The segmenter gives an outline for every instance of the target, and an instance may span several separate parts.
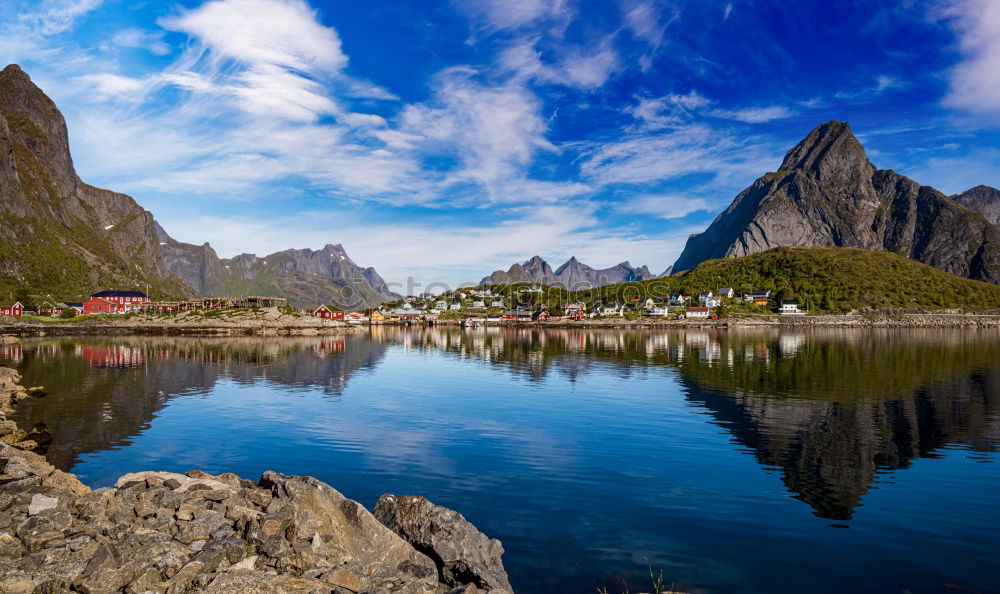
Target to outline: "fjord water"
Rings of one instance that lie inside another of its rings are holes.
[[[34,339],[1,348],[0,359],[19,368],[27,385],[45,385],[50,396],[18,405],[19,424],[47,423],[55,439],[48,458],[94,487],[109,485],[123,473],[145,470],[232,472],[255,479],[265,469],[316,476],[370,508],[381,493],[418,494],[461,512],[483,531],[504,541],[506,565],[518,593],[648,590],[648,565],[688,592],[875,592],[1000,591],[1000,333],[991,331],[903,330],[784,331],[773,330],[648,332],[505,329],[451,330],[375,328],[368,334],[301,338],[152,338]]]

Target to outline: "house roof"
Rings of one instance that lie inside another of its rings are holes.
[[[92,297],[102,298],[107,297],[141,297],[148,298],[148,295],[142,292],[136,291],[102,291],[92,295]]]
[[[793,299],[791,300],[787,299],[783,299],[782,301],[781,299],[781,305],[797,305],[797,301]]]
[[[697,306],[695,307],[689,307],[685,309],[688,311],[701,312],[705,312],[709,311],[709,308],[705,307]]]
[[[0,307],[8,308],[12,308],[16,306],[20,306],[23,310],[24,305],[19,302],[16,302],[12,304],[0,304]]]
[[[720,293],[726,293],[733,292],[733,288],[729,287],[724,287],[719,290]]]

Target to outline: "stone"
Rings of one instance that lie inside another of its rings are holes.
[[[251,571],[255,569],[259,558],[257,555],[252,555],[233,565],[226,570],[231,572],[246,571]]]
[[[512,589],[501,559],[504,550],[500,541],[487,537],[478,530],[459,513],[434,504],[422,497],[385,495],[378,500],[375,509],[375,516],[378,520],[416,548],[433,559],[439,571],[441,583],[454,587],[472,583],[481,589],[508,592]]]
[[[226,572],[218,575],[206,588],[206,592],[217,594],[302,594],[328,593],[332,590],[329,585],[319,580],[280,575],[271,575],[243,572]]]
[[[55,497],[52,497],[40,494],[36,494],[32,498],[28,508],[28,515],[33,516],[50,509],[55,509],[59,504],[59,499]]]
[[[345,568],[339,568],[327,572],[321,575],[319,579],[324,582],[334,586],[344,588],[353,592],[360,592],[362,588],[362,576],[356,572]]]
[[[291,477],[272,472],[264,472],[259,485],[270,489],[275,499],[294,504],[295,523],[291,530],[291,540],[311,541],[317,531],[324,543],[315,554],[337,565],[346,560],[357,566],[387,571],[416,583],[436,586],[438,573],[435,564],[426,556],[418,552],[395,533],[377,520],[371,513],[358,503],[349,499],[328,485],[311,477]]]

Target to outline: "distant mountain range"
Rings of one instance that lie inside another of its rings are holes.
[[[584,289],[619,283],[647,280],[670,274],[670,268],[661,275],[653,274],[646,265],[636,268],[626,261],[610,268],[596,269],[582,263],[573,257],[555,270],[540,256],[535,256],[521,264],[514,264],[506,271],[499,270],[480,280],[480,285],[497,285],[529,282],[561,287],[571,290]]]
[[[709,259],[737,257],[781,247],[851,247],[894,252],[956,275],[1000,284],[1000,191],[983,185],[949,198],[932,187],[923,186],[890,170],[879,170],[867,160],[864,149],[847,123],[832,121],[817,127],[787,155],[778,171],[766,174],[738,195],[703,233],[691,236],[672,270],[686,271]]]
[[[0,293],[4,299],[21,290],[64,297],[84,295],[100,289],[149,287],[154,297],[192,297],[206,295],[276,295],[288,297],[292,305],[305,308],[328,302],[358,308],[396,297],[375,269],[358,267],[339,245],[329,245],[321,250],[287,250],[261,258],[248,254],[222,260],[208,243],[198,246],[179,242],[170,237],[154,219],[129,196],[89,186],[80,180],[72,163],[65,120],[56,106],[17,65],[9,65],[0,74]]]

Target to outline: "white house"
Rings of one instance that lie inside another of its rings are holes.
[[[798,305],[796,301],[792,300],[782,300],[780,304],[780,315],[796,315],[803,314],[806,313],[798,309]]]
[[[718,297],[722,298],[731,299],[735,297],[735,292],[733,288],[729,287],[725,287],[720,289],[718,293]]]
[[[441,299],[438,299],[434,304],[434,308],[441,310],[447,309],[448,305],[448,304],[445,300]]]
[[[490,307],[494,308],[503,307],[503,303],[502,299],[498,298],[493,298]]]
[[[476,300],[472,302],[471,307],[474,308],[484,308],[485,304],[483,300],[481,299],[476,299]]]
[[[710,311],[708,307],[687,307],[686,310],[686,318],[708,318]]]
[[[669,314],[669,307],[665,305],[656,305],[650,309],[648,315],[651,317],[667,317]]]
[[[599,315],[607,317],[615,317],[623,315],[624,311],[624,306],[620,304],[614,303],[606,304],[600,307]]]
[[[709,291],[710,292],[700,292],[698,295],[698,301],[702,304],[706,304],[707,300],[712,299],[714,296],[713,292]]]
[[[454,301],[450,304],[449,309],[452,310],[457,310],[461,309],[462,305],[459,301]]]
[[[757,290],[745,295],[743,300],[747,302],[752,302],[758,299],[769,300],[771,296],[771,290]]]

